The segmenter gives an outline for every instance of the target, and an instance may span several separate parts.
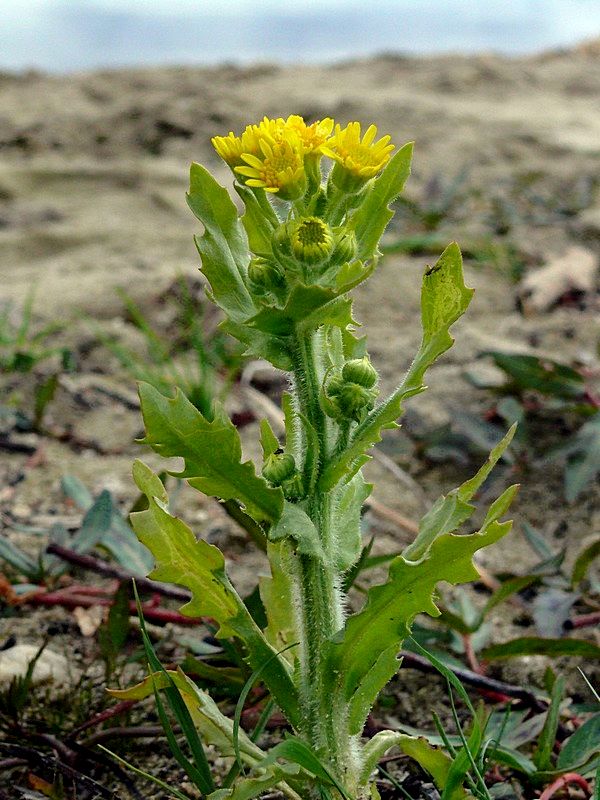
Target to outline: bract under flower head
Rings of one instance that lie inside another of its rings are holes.
[[[235,172],[244,177],[244,181],[247,186],[261,188],[268,192],[277,193],[283,200],[295,200],[302,196],[306,189],[306,178],[304,168],[304,150],[300,139],[292,131],[284,131],[282,138],[273,138],[266,133],[259,137],[259,144],[260,152],[256,154],[248,152],[242,154],[244,164],[234,168]]]
[[[377,127],[373,124],[368,127],[361,139],[361,126],[359,122],[350,122],[343,130],[340,125],[336,123],[334,135],[322,149],[323,153],[336,161],[337,171],[337,182],[340,188],[349,188],[353,184],[354,190],[381,171],[389,160],[394,145],[390,143],[391,137],[387,134],[375,142]],[[349,186],[341,185],[345,179]]]

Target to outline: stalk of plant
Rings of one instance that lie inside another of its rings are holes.
[[[134,465],[135,481],[148,500],[148,509],[131,515],[138,538],[152,551],[157,565],[151,577],[189,587],[193,597],[181,612],[211,618],[219,624],[218,636],[238,639],[247,660],[287,719],[292,733],[267,753],[222,714],[214,702],[181,672],[155,674],[135,690],[137,697],[171,681],[177,686],[202,739],[243,763],[245,771],[232,786],[229,778],[211,797],[250,798],[275,786],[293,798],[364,798],[377,795],[373,776],[378,760],[396,745],[425,763],[431,746],[388,730],[367,741],[361,737],[365,721],[379,693],[400,667],[397,655],[417,613],[439,614],[433,597],[439,580],[457,584],[477,578],[472,554],[508,533],[510,522],[500,522],[518,487],[510,487],[493,503],[479,531],[459,536],[455,533],[473,514],[472,498],[510,442],[511,430],[474,477],[436,502],[423,519],[416,539],[391,563],[387,581],[370,589],[362,609],[350,614],[343,580],[361,556],[360,511],[371,490],[360,472],[383,429],[396,427],[406,399],[424,391],[424,372],[454,342],[448,330],[468,307],[473,291],[464,285],[460,249],[452,243],[422,276],[422,344],[393,394],[380,397],[378,374],[367,353],[365,339],[357,336],[350,293],[377,269],[379,241],[392,215],[388,205],[399,195],[410,172],[411,143],[395,151],[388,135],[378,139],[374,124],[363,133],[358,121],[342,127],[329,118],[309,125],[299,116],[250,124],[242,134],[213,138],[217,153],[231,169],[245,212],[240,216],[227,190],[200,164],[192,164],[188,204],[205,229],[196,240],[211,299],[224,311],[223,329],[243,343],[249,356],[266,359],[290,375],[290,391],[284,396],[285,440],[280,442],[265,420],[260,426],[264,460],[259,470],[242,458],[238,432],[219,405],[209,421],[180,392],[168,399],[146,383],[139,387],[148,445],[164,457],[181,456],[186,464],[178,476],[203,493],[237,504],[240,517],[252,519],[265,540],[271,575],[260,579],[260,593],[268,624],[261,630],[227,577],[223,555],[216,547],[196,538],[185,522],[171,515],[163,483],[140,461]],[[447,797],[464,797],[459,782]]]

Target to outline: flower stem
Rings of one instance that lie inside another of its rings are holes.
[[[297,559],[296,588],[298,599],[298,629],[301,640],[299,702],[303,711],[302,732],[319,755],[335,765],[340,776],[347,770],[353,740],[345,733],[345,708],[332,708],[332,698],[325,681],[326,660],[330,639],[344,624],[344,605],[341,587],[341,576],[336,566],[337,543],[335,539],[334,517],[336,504],[336,492],[322,492],[317,488],[305,499],[305,510],[318,531],[325,558],[301,555]],[[324,330],[309,333],[299,331],[296,337],[294,376],[297,410],[314,429],[319,452],[313,460],[319,474],[330,455],[330,447],[334,440],[333,424],[321,410],[319,396],[325,371],[324,357],[325,351]]]

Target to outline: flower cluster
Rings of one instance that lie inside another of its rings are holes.
[[[387,134],[376,142],[377,128],[371,124],[361,138],[361,126],[359,122],[350,122],[344,129],[330,118],[307,124],[300,115],[291,115],[286,119],[281,118],[271,119],[266,117],[258,124],[248,125],[239,137],[232,132],[225,136],[216,136],[211,140],[215,150],[234,172],[238,181],[252,188],[261,188],[287,201],[296,201],[305,195],[309,187],[320,183],[318,168],[320,157],[324,155],[336,162],[331,177],[338,188],[349,193],[357,192],[386,165],[394,148]]]

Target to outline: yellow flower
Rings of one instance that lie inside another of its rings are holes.
[[[321,153],[324,146],[331,134],[334,122],[332,118],[326,118],[307,125],[303,118],[298,115],[290,115],[285,122],[285,128],[294,131],[300,139],[304,147],[306,153]]]
[[[334,135],[322,149],[323,153],[336,161],[333,178],[338,188],[348,191],[356,191],[368,180],[380,172],[389,160],[394,145],[390,143],[391,136],[385,135],[375,143],[378,128],[374,125],[370,125],[365,132],[361,140],[361,126],[359,122],[350,122],[343,130],[340,125],[336,123]]]
[[[235,172],[244,177],[245,184],[251,187],[262,188],[269,193],[277,193],[283,200],[294,200],[300,198],[306,190],[306,178],[304,168],[304,149],[298,137],[290,131],[284,131],[280,138],[274,138],[266,132],[259,136],[259,153],[244,152],[241,157],[245,163],[235,167]]]
[[[245,163],[242,157],[243,153],[257,154],[260,152],[259,143],[259,127],[255,125],[248,125],[240,137],[231,132],[226,136],[217,136],[212,138],[211,141],[217,153],[228,165],[232,169]]]

